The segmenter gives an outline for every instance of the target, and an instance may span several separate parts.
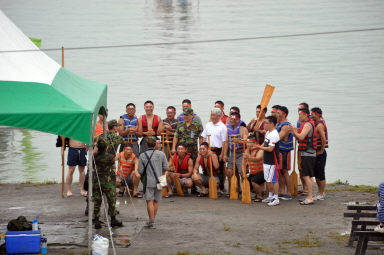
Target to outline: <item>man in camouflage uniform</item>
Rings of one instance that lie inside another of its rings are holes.
[[[107,199],[108,207],[108,213],[111,218],[111,227],[121,227],[123,223],[115,218],[117,213],[116,206],[116,175],[113,170],[115,166],[115,156],[118,145],[122,143],[123,138],[115,134],[117,133],[117,120],[113,120],[108,123],[109,133],[108,131],[106,139],[102,134],[97,140],[94,152],[94,158],[96,166],[97,175],[93,187],[94,213],[95,216],[94,223],[96,229],[100,229],[101,225],[99,220],[100,214],[100,209],[102,201],[102,196],[101,192],[104,193]]]
[[[190,153],[194,162],[196,160],[198,151],[198,139],[202,133],[203,129],[202,125],[195,121],[193,121],[193,109],[189,108],[185,108],[183,111],[184,121],[179,122],[174,135],[172,150],[172,154],[176,153],[176,145],[181,142],[187,146],[187,152]]]

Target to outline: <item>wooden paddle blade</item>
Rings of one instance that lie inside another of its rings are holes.
[[[209,198],[212,199],[218,199],[217,183],[215,178],[212,175],[209,180]]]
[[[165,197],[167,194],[167,189],[165,188],[162,189],[162,195],[161,193],[162,197]]]
[[[267,84],[265,87],[262,100],[260,106],[261,104],[261,108],[265,108],[269,103],[271,97],[274,91],[275,87],[272,86]]]
[[[297,196],[298,192],[298,177],[296,171],[292,171],[291,176],[290,174],[291,182],[291,190],[290,192],[292,196]]]
[[[242,203],[245,204],[251,204],[251,197],[250,184],[247,178],[244,178],[243,182],[242,183]]]
[[[237,179],[236,175],[232,175],[230,182],[230,200],[238,200],[237,183]]]
[[[181,196],[184,196],[184,194],[180,180],[177,176],[174,176],[174,181],[176,189],[177,194]]]

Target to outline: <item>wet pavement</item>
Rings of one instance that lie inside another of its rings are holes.
[[[290,201],[281,201],[280,205],[272,208],[263,203],[254,203],[250,205],[241,204],[241,201],[233,201],[225,197],[214,200],[192,196],[186,197],[174,197],[161,200],[154,230],[143,228],[147,219],[146,204],[144,200],[136,198],[131,201],[129,197],[118,198],[118,209],[120,214],[116,217],[124,223],[123,227],[113,229],[113,239],[117,254],[183,254],[344,254],[354,253],[354,248],[346,247],[348,237],[340,235],[350,230],[351,220],[343,217],[347,204],[356,201],[363,203],[374,204],[377,195],[370,193],[339,191],[328,192],[326,201],[320,201],[310,206],[300,206],[296,198]],[[39,219],[41,230],[48,236],[48,254],[83,254],[87,253],[88,217],[83,214],[86,205],[85,198],[80,196],[79,187],[75,185],[73,197],[61,199],[61,185],[36,185],[6,184],[0,186],[0,234],[5,232],[8,221],[22,215],[26,216],[28,220]],[[109,238],[109,230],[104,226],[97,232]],[[383,254],[384,250],[369,250],[366,254]],[[341,189],[335,185],[329,189]],[[100,219],[105,222],[105,213]],[[113,254],[111,248],[109,254]]]

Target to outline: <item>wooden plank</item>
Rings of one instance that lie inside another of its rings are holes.
[[[348,213],[344,213],[344,217],[352,217],[356,219],[357,218],[376,218],[377,213],[362,212],[356,213],[352,213],[346,212]]]
[[[347,208],[349,210],[377,210],[377,209],[376,205],[348,205]]]

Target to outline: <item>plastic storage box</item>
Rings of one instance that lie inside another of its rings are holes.
[[[40,245],[41,231],[39,230],[37,231],[7,231],[5,235],[6,235],[5,239],[6,251],[7,254],[11,254],[34,253],[40,253]]]

